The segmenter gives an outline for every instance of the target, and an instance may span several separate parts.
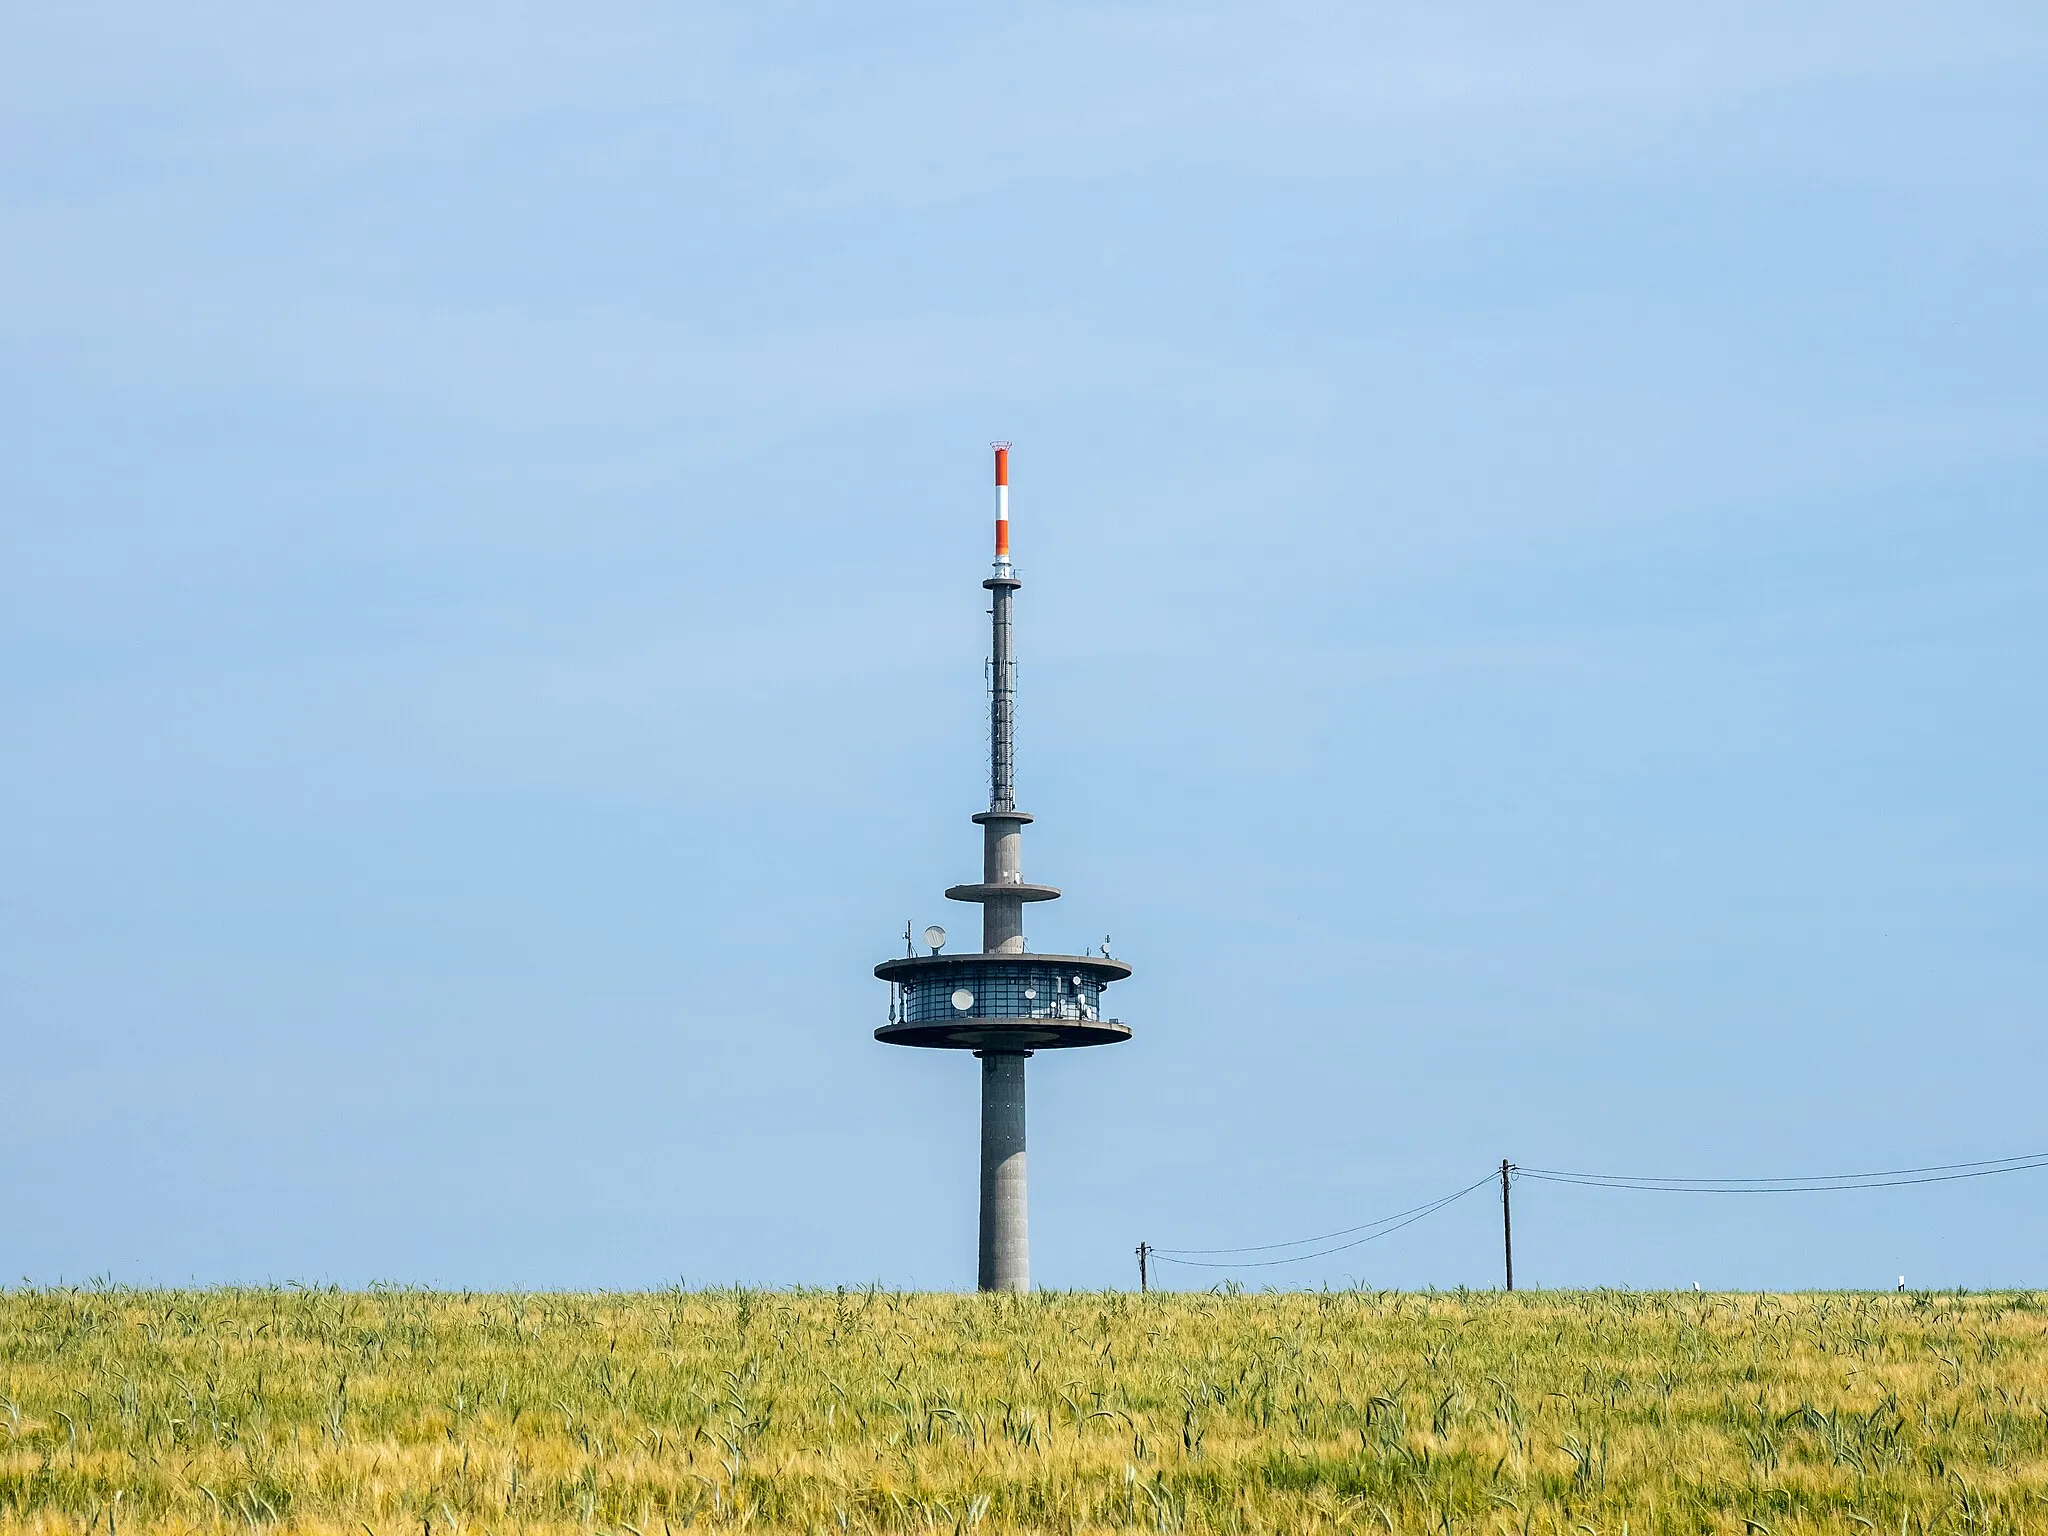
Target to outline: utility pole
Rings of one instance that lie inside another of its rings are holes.
[[[1141,1241],[1135,1250],[1137,1255],[1141,1289],[1141,1294],[1148,1292],[1148,1259],[1151,1249],[1148,1242]]]
[[[1510,1194],[1510,1176],[1513,1165],[1505,1158],[1500,1165],[1500,1177],[1503,1218],[1503,1232],[1506,1284],[1506,1290],[1511,1293],[1514,1289],[1511,1225]]]

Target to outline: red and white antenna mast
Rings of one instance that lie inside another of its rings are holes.
[[[1011,598],[1020,584],[1010,563],[1008,501],[1009,442],[992,443],[994,449],[996,492],[995,558],[993,575],[981,584],[992,593],[991,711],[990,734],[991,762],[991,812],[1014,811],[1014,739],[1015,665],[1012,647]]]
[[[991,444],[994,451],[996,496],[995,560],[999,570],[1009,566],[1009,452],[1011,445],[1008,441],[998,441]]]

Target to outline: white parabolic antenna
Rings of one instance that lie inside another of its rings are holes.
[[[946,940],[946,931],[938,925],[927,926],[923,933],[923,939],[932,950],[936,951],[942,947]]]
[[[973,1007],[975,999],[973,993],[965,988],[955,989],[951,996],[951,1002],[956,1011],[964,1012]]]

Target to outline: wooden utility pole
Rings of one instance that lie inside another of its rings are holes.
[[[1503,1232],[1506,1284],[1506,1291],[1514,1291],[1510,1198],[1510,1175],[1513,1165],[1504,1158],[1500,1166],[1500,1179],[1503,1216]]]
[[[1141,1295],[1149,1290],[1148,1275],[1148,1258],[1151,1251],[1149,1243],[1141,1241],[1135,1250],[1137,1255],[1141,1288]]]

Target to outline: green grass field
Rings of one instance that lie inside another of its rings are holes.
[[[2048,1531],[2048,1298],[2033,1293],[1779,1296],[1600,1293],[1047,1294],[1004,1299],[875,1291],[508,1295],[411,1291],[31,1289],[0,1293],[0,1526],[62,1532],[261,1529],[388,1533],[524,1530],[1009,1531],[1791,1532]]]

